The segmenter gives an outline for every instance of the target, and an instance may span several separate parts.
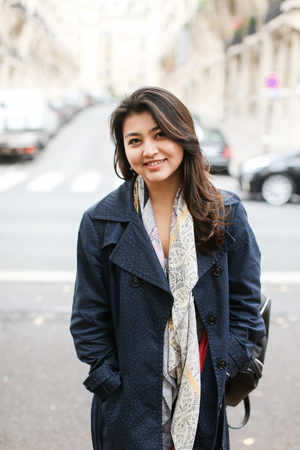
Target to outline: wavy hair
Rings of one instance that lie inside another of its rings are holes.
[[[185,201],[194,221],[195,241],[197,248],[210,255],[224,243],[224,227],[226,223],[226,216],[222,196],[212,182],[209,172],[209,165],[202,152],[195,132],[193,119],[188,109],[176,96],[164,89],[156,87],[141,87],[123,100],[113,112],[110,118],[110,127],[111,137],[115,145],[114,162],[114,168],[117,175],[126,180],[130,180],[135,174],[131,169],[126,156],[123,137],[123,126],[125,119],[134,114],[140,114],[146,111],[151,113],[158,125],[168,138],[180,144],[184,151],[183,164],[183,189]],[[118,167],[121,173],[122,177],[118,174]]]

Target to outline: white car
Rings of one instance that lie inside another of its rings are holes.
[[[47,104],[41,92],[37,90],[16,89],[14,90],[0,90],[0,154],[5,155],[27,155],[32,157],[36,152],[38,148],[44,147],[48,141],[49,137],[48,125],[48,109]]]

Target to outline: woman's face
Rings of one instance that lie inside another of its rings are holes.
[[[124,121],[123,128],[123,135],[125,151],[128,160],[134,171],[143,177],[149,189],[153,183],[175,183],[179,186],[181,181],[182,175],[180,166],[184,155],[184,151],[181,145],[167,137],[157,124],[150,112],[144,112],[140,114],[134,114],[130,116]]]

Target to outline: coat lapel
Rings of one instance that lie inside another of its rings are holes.
[[[136,213],[137,220],[129,224],[111,255],[110,260],[123,269],[139,277],[144,280],[161,288],[170,293],[169,284],[146,231],[138,215]]]
[[[220,259],[221,259],[231,246],[235,240],[234,239],[225,228],[225,235],[224,239],[225,241],[223,245],[216,251],[212,254],[214,255],[209,255],[199,251],[197,251],[197,255],[198,273],[199,279]]]
[[[130,223],[119,241],[110,258],[113,262],[123,269],[141,278],[146,281],[155,285],[171,293],[168,282],[148,235],[138,215],[136,214],[137,220]],[[199,279],[220,259],[221,259],[234,242],[234,238],[225,229],[225,242],[212,256],[199,251],[197,253],[198,275]]]
[[[136,177],[131,180],[126,182],[100,202],[93,211],[92,218],[95,219],[109,221],[103,238],[103,246],[113,243],[117,244],[110,257],[111,261],[123,269],[139,277],[144,280],[161,288],[170,293],[169,284],[144,226],[134,207],[133,200],[133,187]],[[124,224],[126,228],[124,232]],[[115,225],[111,226],[112,222]]]

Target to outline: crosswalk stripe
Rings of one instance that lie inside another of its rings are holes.
[[[22,171],[10,171],[8,172],[4,172],[6,173],[0,175],[0,192],[2,192],[7,191],[28,178],[28,172]]]
[[[57,171],[50,172],[50,171],[42,174],[37,177],[29,183],[27,184],[26,189],[27,191],[32,192],[49,192],[55,188],[65,177],[65,174],[62,172],[55,172]]]
[[[95,191],[98,187],[102,179],[102,174],[99,172],[82,172],[77,176],[71,184],[69,190],[70,188],[70,191],[75,193],[82,192],[90,193]]]

